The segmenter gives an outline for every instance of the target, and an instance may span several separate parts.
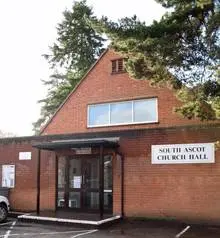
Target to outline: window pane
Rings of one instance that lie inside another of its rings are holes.
[[[69,195],[69,207],[72,208],[79,208],[81,207],[80,202],[81,198],[79,197],[81,196],[80,192],[70,192]]]
[[[104,209],[112,209],[113,202],[112,189],[113,185],[112,184],[113,180],[112,175],[112,157],[111,155],[108,155],[104,156]]]
[[[113,205],[113,199],[112,192],[104,192],[104,208],[107,209],[112,209]]]
[[[69,188],[81,188],[82,179],[81,166],[81,160],[79,159],[72,159],[70,160],[69,171]]]
[[[89,125],[104,125],[109,124],[109,104],[104,104],[106,105],[94,105],[89,107]]]
[[[111,104],[110,119],[111,117],[111,124],[124,123],[131,123],[132,121],[132,102],[125,102],[121,103],[117,103]]]
[[[113,181],[112,176],[112,157],[111,155],[108,155],[104,156],[104,189],[107,190],[112,190],[112,179]]]
[[[58,164],[58,188],[64,188],[65,184],[65,180],[66,170],[65,172],[66,164],[66,158],[64,157],[59,157]]]
[[[94,158],[90,159],[86,159],[84,162],[84,181],[86,188],[99,188],[99,159],[97,158]]]
[[[157,99],[153,98],[155,99],[151,99],[134,101],[134,122],[143,122],[148,121],[146,122],[153,121],[151,122],[157,121],[157,117],[156,102]]]
[[[86,192],[85,201],[85,207],[89,209],[95,209],[99,208],[99,193],[97,192]]]
[[[58,192],[57,205],[59,207],[64,207],[65,205],[64,195],[64,191],[60,191]]]

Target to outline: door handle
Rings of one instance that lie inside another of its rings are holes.
[[[82,186],[85,185],[85,178],[83,174],[82,177]]]

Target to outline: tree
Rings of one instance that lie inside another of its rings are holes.
[[[71,10],[66,10],[63,14],[64,18],[57,28],[57,33],[58,37],[56,42],[50,47],[50,54],[45,54],[44,56],[48,61],[51,67],[54,71],[49,80],[44,80],[43,82],[45,86],[49,87],[47,95],[45,99],[39,100],[43,105],[41,109],[41,117],[33,124],[35,133],[38,133],[40,129],[54,113],[83,76],[104,50],[103,44],[104,46],[105,39],[94,30],[90,22],[95,19],[91,7],[87,6],[85,0],[81,1],[75,2]]]
[[[99,32],[105,33],[111,39],[111,47],[122,54],[127,60],[126,64],[126,68],[130,75],[137,79],[145,79],[150,80],[152,85],[167,85],[175,90],[177,97],[184,103],[181,107],[174,109],[189,119],[194,118],[199,118],[202,120],[209,120],[220,119],[220,0],[158,0],[156,1],[169,10],[159,21],[154,21],[151,25],[147,26],[144,22],[139,21],[136,16],[122,19],[117,22],[112,22],[106,17],[102,17],[102,19],[93,21],[93,24]]]
[[[35,132],[37,135],[39,132],[41,127],[46,123],[59,107],[61,104],[76,85],[79,81],[81,78],[81,74],[77,74],[69,70],[67,72],[63,74],[56,71],[50,76],[50,80],[42,80],[43,84],[48,87],[47,97],[44,99],[39,100],[38,102],[43,104],[42,108],[41,109],[41,114],[39,119],[34,123],[33,124]]]
[[[7,132],[0,130],[0,138],[14,137],[15,137],[17,136],[13,133],[9,132]]]

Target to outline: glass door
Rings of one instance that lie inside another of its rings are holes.
[[[104,157],[104,210],[107,211],[112,212],[113,204],[113,192],[112,190],[113,186],[113,182],[112,165],[112,157],[111,155],[107,155],[105,156]]]
[[[78,210],[89,211],[94,211],[99,210],[99,183],[100,179],[99,172],[99,157],[83,157],[69,156],[67,157],[60,157],[58,161],[58,186],[57,207],[70,208]],[[112,156],[110,155],[104,157],[104,210],[112,210]]]
[[[82,187],[82,160],[63,156],[58,158],[58,174],[57,203],[57,207],[60,208],[74,208],[78,209],[82,208],[82,197],[81,193]]]
[[[83,202],[84,208],[87,210],[98,210],[99,208],[99,159],[97,158],[89,158],[83,160],[83,167],[82,171],[83,177],[82,181],[83,191],[82,190]]]
[[[67,176],[68,184],[66,188],[66,193],[69,195],[67,196],[68,202],[67,207],[70,208],[72,208],[81,209],[83,204],[82,203],[82,184],[83,186],[82,180],[83,176],[82,175],[82,160],[78,158],[72,158],[70,157],[66,160],[68,161],[67,164],[68,165],[67,170]]]

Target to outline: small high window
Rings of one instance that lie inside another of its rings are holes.
[[[112,61],[112,71],[113,75],[115,73],[121,73],[125,71],[124,66],[124,61],[122,57],[121,59],[113,60]]]

